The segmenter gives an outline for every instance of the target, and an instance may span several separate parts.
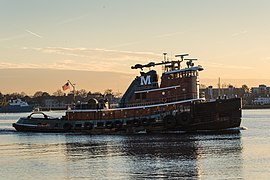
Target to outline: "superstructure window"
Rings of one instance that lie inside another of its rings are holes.
[[[142,95],[142,99],[146,99],[146,92],[143,92]]]
[[[135,99],[140,99],[140,93],[135,93]]]

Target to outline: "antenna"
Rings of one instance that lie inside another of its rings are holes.
[[[186,63],[188,67],[189,69],[189,67],[193,67],[194,65],[195,64],[191,61],[197,61],[197,59],[183,59],[187,61]]]
[[[175,55],[175,57],[181,57],[182,62],[183,61],[185,56],[189,56],[189,54],[183,54],[181,55]]]
[[[165,52],[163,53],[164,57],[164,61],[167,61],[167,52]]]

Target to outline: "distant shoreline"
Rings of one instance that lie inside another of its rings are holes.
[[[242,109],[270,109],[270,105],[243,105]]]

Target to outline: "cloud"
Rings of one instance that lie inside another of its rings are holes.
[[[185,32],[172,32],[174,33],[161,34],[154,37],[157,38],[164,38],[174,36],[179,34],[183,34]]]
[[[232,37],[237,37],[241,35],[246,34],[248,32],[246,30],[242,30],[244,31],[234,33],[233,35],[232,33]]]
[[[26,29],[25,30],[25,31],[34,36],[38,37],[39,38],[44,38],[42,36],[38,35],[38,34]]]
[[[109,69],[109,68],[103,65],[92,64],[86,63],[82,63],[71,60],[64,60],[62,61],[61,61],[53,63],[42,63],[38,64],[28,63],[14,63],[0,62],[0,69],[47,69],[66,70],[71,70],[90,71],[105,71]]]
[[[129,42],[120,44],[110,47],[111,48],[115,48],[124,47],[136,44],[139,44],[143,42],[144,41],[132,41],[134,42]]]
[[[60,25],[61,25],[70,23],[81,20],[82,19],[88,16],[88,14],[84,14],[86,15],[82,15],[77,17],[73,17],[62,21],[57,24]]]
[[[201,63],[205,65],[203,66],[210,67],[228,69],[234,69],[245,70],[254,69],[253,67],[245,66],[238,66],[228,65],[217,63],[210,63],[205,62]]]
[[[119,72],[123,73],[132,74],[137,73],[137,71],[131,71],[130,68],[133,65],[140,63],[145,64],[151,61],[156,61],[162,60],[162,54],[157,54],[150,52],[143,52],[123,51],[107,49],[89,48],[73,48],[55,47],[37,48],[33,48],[23,47],[20,49],[27,51],[36,51],[46,55],[46,54],[50,54],[50,60],[55,59],[52,62],[46,61],[46,63],[42,63],[38,62],[34,63],[9,63],[2,61],[0,64],[0,69],[30,68],[35,69],[47,69],[70,70],[93,71],[98,71]],[[52,57],[51,55],[56,55]]]
[[[270,59],[270,57],[264,57],[260,59],[263,61],[269,61]]]
[[[83,52],[87,52],[91,53],[95,51],[95,52],[99,52],[116,53],[128,54],[139,55],[149,55],[160,56],[160,54],[156,54],[151,52],[140,52],[128,51],[114,50],[110,49],[94,48],[74,48],[56,47],[47,47],[45,48],[33,48],[34,50],[46,52],[50,53],[69,52],[78,52],[76,53]],[[26,48],[25,46],[24,48]],[[30,49],[29,47],[28,49]]]
[[[152,60],[161,59],[162,55],[163,54],[157,54],[150,52],[144,52],[124,51],[107,49],[91,48],[74,48],[54,47],[49,47],[45,48],[33,48],[32,50],[38,51],[43,53],[56,54],[66,56],[70,56],[87,59],[90,62],[108,62],[112,63],[112,64],[117,62],[124,63],[130,62],[135,63],[142,62],[146,63],[150,60]]]
[[[21,34],[8,37],[0,39],[0,42],[8,41],[13,40],[24,38],[28,35],[25,33],[23,34]]]
[[[169,37],[174,36],[179,34],[183,34],[185,32],[172,32],[174,33],[169,33],[161,34],[144,39],[146,38],[143,39],[145,40],[136,41],[128,42],[117,45],[110,47],[111,48],[115,48],[124,47],[136,44],[141,44],[145,42],[146,40],[148,41],[154,39],[160,39]]]
[[[19,63],[13,64],[4,62],[0,63],[0,69],[13,68],[34,68],[47,69],[70,70],[93,71],[99,71],[118,72],[132,74],[137,73],[137,71],[131,71],[130,68],[131,66],[139,63],[146,64],[152,61],[157,62],[163,60],[162,54],[158,54],[151,52],[143,52],[125,51],[108,49],[94,48],[74,48],[56,47],[34,48],[23,47],[22,50],[35,51],[46,54],[53,54],[57,56],[50,56],[50,60],[52,57],[56,60],[50,63]],[[253,67],[245,66],[229,65],[225,64],[200,61],[200,64],[203,64],[204,67],[220,68],[245,70],[254,69]]]
[[[14,63],[4,62],[0,62],[0,69],[13,69],[26,68],[30,68],[34,69],[38,68],[42,68],[42,65],[29,63]]]
[[[28,32],[26,33],[24,33],[8,37],[0,39],[0,42],[9,41],[19,39],[26,38],[30,34],[34,36],[39,38],[43,38],[42,36],[29,30],[25,29],[25,32]]]

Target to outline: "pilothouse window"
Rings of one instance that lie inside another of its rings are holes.
[[[186,72],[181,72],[174,75],[176,79],[177,78],[181,78],[190,77],[198,76],[198,72],[196,71],[184,71]]]

